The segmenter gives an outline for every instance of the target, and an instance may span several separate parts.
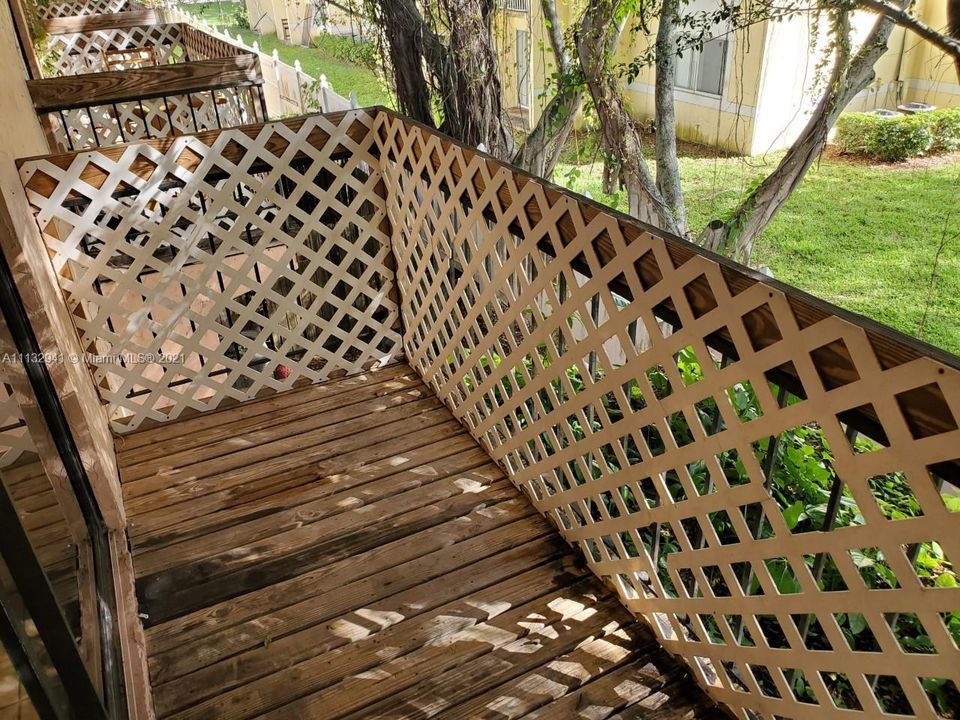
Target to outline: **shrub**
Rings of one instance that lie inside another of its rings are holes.
[[[876,131],[876,125],[881,121],[880,117],[864,113],[844,113],[838,119],[836,125],[836,135],[835,140],[841,152],[846,154],[869,155],[868,149],[873,136]]]
[[[233,16],[234,20],[233,24],[240,28],[249,30],[251,27],[246,7],[242,5],[239,5],[234,12]]]
[[[841,152],[865,156],[889,162],[896,162],[922,154],[932,147],[934,139],[933,130],[934,120],[933,113],[885,117],[863,113],[845,113],[838,119],[836,140]]]
[[[960,108],[944,108],[931,113],[932,130],[934,139],[931,151],[939,153],[948,153],[960,150]]]
[[[923,154],[931,147],[933,140],[931,129],[931,119],[928,113],[889,118],[878,118],[867,149],[869,155],[883,161],[897,162]]]
[[[944,108],[927,113],[890,117],[886,117],[863,113],[845,113],[837,120],[835,141],[842,153],[865,156],[889,162],[896,162],[928,152],[937,153],[948,153],[960,150],[960,108]]]

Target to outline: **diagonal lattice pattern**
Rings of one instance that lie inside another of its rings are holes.
[[[625,604],[650,622],[664,646],[683,657],[709,692],[743,718],[944,717],[960,704],[960,594],[952,561],[960,556],[960,515],[956,489],[960,462],[960,361],[808,297],[510,169],[385,111],[353,113],[25,162],[21,174],[88,351],[184,353],[185,363],[94,363],[95,376],[117,431],[286,387],[387,359],[399,353],[398,311],[404,321],[403,349],[411,364],[566,538],[581,548],[594,571],[614,584]]]
[[[222,58],[235,56],[246,52],[244,49],[217,36],[209,34],[187,24],[181,24],[183,35],[183,41],[190,58],[193,61]]]
[[[367,114],[351,111],[334,120],[318,116],[287,124],[275,123],[252,128],[26,161],[21,165],[22,178],[78,328],[83,348],[90,353],[94,376],[115,431],[126,433],[148,420],[165,422],[189,410],[210,409],[229,399],[236,401],[361,369],[396,357],[399,347],[398,316],[379,166]]]
[[[12,389],[4,377],[0,374],[0,468],[10,466],[27,453],[35,453],[35,447],[27,427],[19,402]]]
[[[235,86],[186,94],[120,102],[113,104],[71,109],[49,113],[54,137],[60,150],[64,152],[205,131],[254,123],[263,119],[258,87]]]
[[[182,25],[170,23],[52,35],[49,41],[48,53],[50,70],[47,74],[51,77],[68,76],[107,71],[103,52],[150,47],[154,49],[154,55],[158,65],[187,61],[187,52],[184,42],[184,33]]]
[[[614,583],[626,605],[649,620],[665,647],[684,657],[705,688],[744,718],[938,717],[958,706],[960,594],[950,560],[960,558],[960,515],[955,496],[960,449],[960,362],[933,352],[700,252],[577,197],[536,181],[389,113],[377,119],[408,361],[568,540],[579,545],[596,573]],[[794,501],[800,486],[814,497]]]
[[[36,3],[36,11],[41,19],[87,15],[98,15],[140,9],[140,4],[129,0],[75,0],[71,2],[60,2]]]

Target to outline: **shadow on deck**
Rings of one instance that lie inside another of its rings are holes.
[[[651,632],[637,622],[517,490],[412,370],[400,363],[376,372],[341,379],[128,435],[117,440],[157,715],[180,718],[591,718],[722,718],[680,663],[660,648]]]

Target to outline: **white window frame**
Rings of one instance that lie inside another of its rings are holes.
[[[734,39],[728,35],[722,34],[710,39],[706,42],[718,40],[723,41],[722,63],[719,92],[698,89],[697,86],[700,78],[701,66],[703,59],[703,52],[696,48],[689,48],[683,51],[682,56],[677,58],[676,89],[708,97],[719,98],[723,96],[727,86],[730,51]],[[688,68],[692,71],[682,82],[680,78],[680,63],[685,63],[689,62]],[[685,84],[692,74],[692,87]]]
[[[517,81],[517,98],[518,108],[529,109],[531,105],[532,85],[532,74],[531,59],[532,55],[531,44],[531,33],[525,28],[517,28],[516,33],[516,59]],[[526,53],[522,52],[524,48],[521,42],[521,34],[526,36]],[[526,105],[523,101],[524,90],[526,90]]]

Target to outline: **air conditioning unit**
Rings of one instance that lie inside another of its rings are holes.
[[[930,112],[936,109],[936,107],[922,102],[910,102],[898,106],[898,110],[906,114],[916,114]]]

